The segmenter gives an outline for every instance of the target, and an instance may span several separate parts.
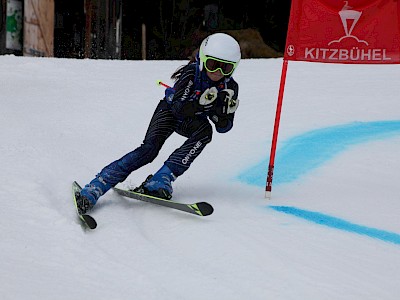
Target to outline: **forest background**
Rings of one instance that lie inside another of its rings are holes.
[[[191,56],[204,38],[212,32],[226,32],[232,35],[240,42],[243,58],[272,58],[281,57],[285,44],[291,0],[250,0],[240,3],[224,0],[155,0],[143,1],[139,6],[136,1],[126,0],[110,0],[113,5],[122,5],[121,55],[121,59],[143,59],[143,27],[145,26],[146,60],[167,60],[186,59]],[[63,27],[55,29],[55,57],[84,58],[85,17],[83,0],[73,0],[67,1],[55,0],[56,19],[62,17]],[[94,55],[90,58],[106,58]]]

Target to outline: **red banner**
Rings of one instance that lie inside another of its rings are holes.
[[[400,64],[400,0],[350,0],[346,1],[338,0],[292,0],[288,31],[284,58],[288,60],[334,63],[369,64]]]

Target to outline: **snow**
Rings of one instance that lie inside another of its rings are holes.
[[[92,214],[99,223],[94,231],[84,229],[77,218],[71,196],[71,184],[75,179],[83,186],[104,166],[135,148],[141,143],[154,109],[164,90],[155,83],[160,79],[170,85],[169,76],[186,61],[135,61],[89,60],[17,57],[8,55],[0,57],[1,98],[0,123],[1,208],[0,213],[0,289],[2,299],[172,299],[241,299],[304,299],[313,300],[398,299],[400,291],[400,199],[398,179],[400,144],[399,65],[347,65],[289,62],[280,126],[271,199],[264,198],[265,184],[283,59],[243,59],[233,77],[240,83],[240,103],[232,130],[225,134],[215,133],[212,141],[187,172],[174,183],[174,199],[183,202],[207,201],[214,206],[214,213],[204,218],[122,197],[111,191],[101,198]],[[167,142],[155,161],[131,174],[121,187],[135,186],[160,167],[169,154],[185,140],[175,133]]]

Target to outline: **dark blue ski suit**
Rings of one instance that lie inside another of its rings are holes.
[[[171,154],[165,163],[176,177],[182,175],[212,139],[213,130],[210,120],[214,123],[216,131],[220,133],[228,132],[233,127],[234,114],[218,114],[218,109],[215,105],[211,107],[204,106],[199,104],[199,98],[206,89],[214,86],[220,91],[227,88],[234,91],[233,100],[238,98],[238,83],[231,77],[222,79],[218,82],[214,82],[208,78],[204,69],[200,71],[197,63],[193,62],[183,67],[174,87],[166,89],[166,96],[158,103],[149,125],[143,142],[139,147],[103,168],[97,176],[102,178],[105,182],[112,186],[124,181],[132,172],[154,160],[168,137],[175,132],[187,138],[185,142]]]

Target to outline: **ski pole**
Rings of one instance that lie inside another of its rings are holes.
[[[157,80],[156,84],[157,83],[159,85],[161,85],[165,87],[165,88],[169,88],[171,87],[160,80]]]

